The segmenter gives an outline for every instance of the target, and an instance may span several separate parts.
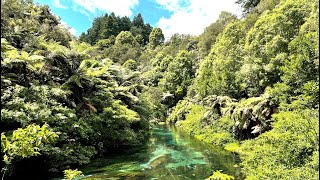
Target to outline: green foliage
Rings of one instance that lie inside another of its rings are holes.
[[[245,141],[241,146],[240,155],[241,153],[242,165],[244,166],[243,170],[247,175],[247,179],[262,179],[266,178],[275,179],[290,179],[290,177],[294,177],[296,179],[316,179],[318,176],[318,171],[319,161],[311,166],[311,159],[318,155],[319,147],[319,124],[318,120],[319,116],[318,111],[314,110],[301,110],[303,111],[281,112],[273,117],[274,121],[272,130],[265,133],[258,137],[257,139]]]
[[[198,49],[195,47],[197,43],[196,38],[190,35],[179,34],[175,33],[176,34],[173,34],[171,38],[166,42],[164,47],[163,47],[162,51],[165,55],[169,55],[174,57],[177,54],[181,51],[184,50],[190,51]]]
[[[181,121],[180,121],[175,125],[182,127],[184,130],[192,135],[195,133],[193,132],[198,132],[202,130],[201,124],[202,118],[205,112],[205,110],[203,106],[197,105],[191,105],[190,107],[189,105],[189,110],[188,112],[185,116],[185,120]]]
[[[28,53],[24,51],[19,52],[15,49],[12,50],[4,52],[3,57],[5,57],[5,58],[2,63],[3,66],[5,67],[12,68],[13,66],[13,64],[17,64],[19,63],[23,64],[27,64],[27,68],[28,68],[32,70],[40,70],[44,65],[44,58],[43,56],[35,55],[31,55],[30,57],[29,53]]]
[[[222,146],[228,143],[234,142],[234,140],[232,136],[232,127],[233,123],[229,117],[223,117],[219,119],[213,119],[212,124],[211,122],[210,126],[206,126],[207,121],[208,121],[207,117],[203,116],[203,120],[202,120],[200,129],[196,132],[195,137],[202,141],[207,142],[211,144]]]
[[[112,46],[115,42],[116,41],[109,38],[107,39],[102,39],[97,42],[96,45],[97,46],[101,49],[108,48]]]
[[[89,163],[95,155],[99,155],[125,147],[129,147],[142,144],[147,138],[149,125],[147,119],[152,114],[146,106],[148,102],[143,101],[139,99],[144,88],[139,83],[138,72],[129,71],[121,66],[115,65],[109,58],[101,59],[104,55],[100,52],[117,51],[112,58],[117,56],[123,62],[129,59],[138,57],[139,47],[128,44],[123,44],[113,45],[116,37],[112,36],[105,37],[95,46],[70,40],[63,35],[68,30],[61,28],[58,24],[51,24],[48,20],[39,18],[33,21],[44,21],[37,36],[29,31],[25,40],[21,36],[16,39],[10,39],[15,31],[11,28],[6,29],[6,39],[2,39],[1,44],[2,69],[1,74],[1,129],[4,133],[1,138],[6,145],[3,150],[6,162],[11,162],[6,169],[11,169],[10,175],[15,176],[16,165],[20,163],[32,162],[35,160],[31,156],[38,155],[51,174],[58,173],[67,168]],[[9,4],[18,9],[14,21],[26,20],[27,16],[20,14],[34,9],[35,13],[46,12],[45,17],[55,17],[48,11],[42,11],[41,7],[25,2],[6,1],[4,8],[8,8]],[[33,124],[47,124],[51,127],[50,132],[59,132],[59,137],[54,137],[55,143],[47,147],[45,139],[51,139],[44,134],[48,132],[35,129],[31,135],[28,129]],[[128,61],[128,68],[137,68],[136,62]],[[21,47],[17,40],[29,41],[27,45]],[[53,28],[50,32],[43,28],[46,24]],[[22,3],[28,4],[23,7],[15,6]],[[12,139],[10,135],[13,132],[16,139]],[[28,132],[22,131],[21,128],[27,128]],[[130,51],[136,51],[132,56]],[[127,51],[127,54],[123,53],[123,49]],[[7,9],[4,13],[10,13]]]
[[[196,79],[196,90],[198,94],[204,97],[210,95],[218,94],[221,95],[225,95],[238,98],[240,94],[239,90],[239,86],[235,79],[236,75],[234,72],[238,71],[240,67],[243,56],[242,51],[243,37],[245,36],[244,31],[243,25],[239,22],[230,22],[226,27],[223,32],[219,36],[217,41],[213,47],[212,52],[201,62],[198,75]]]
[[[140,45],[143,45],[144,44],[144,40],[142,35],[140,34],[136,35],[135,38],[136,42]]]
[[[234,180],[234,177],[223,173],[219,171],[215,171],[212,176],[209,177],[205,180]]]
[[[165,90],[163,91],[168,91],[173,94],[175,95],[176,100],[182,99],[182,97],[186,95],[188,86],[190,86],[194,77],[195,73],[193,66],[192,55],[190,52],[186,51],[180,51],[178,55],[169,63],[168,68],[164,75],[164,77],[160,80],[159,85]]]
[[[198,37],[174,34],[166,43],[161,29],[145,24],[141,14],[136,15],[132,21],[127,17],[118,17],[113,13],[96,18],[88,31],[80,36],[78,41],[74,39],[67,30],[51,12],[48,6],[35,5],[30,1],[8,0],[1,3],[1,28],[2,32],[1,47],[1,131],[3,160],[14,175],[17,164],[33,162],[35,156],[43,161],[49,172],[61,173],[65,169],[89,163],[94,156],[142,145],[148,137],[149,121],[155,122],[164,121],[177,125],[200,140],[216,145],[223,146],[230,151],[239,153],[242,159],[242,170],[248,179],[314,179],[318,176],[319,138],[318,122],[319,94],[319,30],[319,14],[318,1],[292,0],[240,0],[236,2],[242,5],[245,15],[240,21],[232,14],[225,12]],[[66,170],[66,178],[72,179],[81,174],[78,170]],[[209,179],[233,179],[217,171]]]
[[[307,2],[283,1],[279,6],[264,13],[254,22],[254,26],[246,32],[245,30],[251,27],[250,16],[243,21],[229,24],[224,30],[218,39],[212,50],[211,54],[201,62],[199,73],[196,79],[196,89],[198,94],[205,96],[212,94],[217,94],[228,95],[236,98],[250,96],[248,97],[258,96],[262,94],[267,86],[271,86],[281,80],[295,89],[297,94],[302,93],[296,89],[302,89],[302,83],[314,79],[311,72],[318,72],[318,66],[314,64],[317,60],[317,48],[314,40],[318,39],[314,28],[308,31],[309,37],[313,37],[312,39],[302,38],[306,31],[298,30],[307,27],[317,27],[314,21],[317,16],[314,4],[302,5]],[[292,93],[293,89],[288,89],[288,93]],[[245,37],[245,43],[241,37]],[[298,32],[302,35],[297,36]],[[293,86],[295,82],[299,87],[297,85]]]
[[[92,158],[97,154],[97,150],[92,146],[87,146],[76,143],[71,140],[72,141],[67,144],[65,144],[60,147],[52,147],[47,149],[44,155],[46,155],[49,162],[47,164],[51,168],[47,170],[52,173],[57,172],[61,172],[68,167],[77,165],[77,166],[86,164],[90,163]]]
[[[47,40],[51,39],[62,44],[62,45],[69,46],[69,42],[72,38],[70,34],[65,27],[59,25],[59,18],[51,14],[49,6],[39,6],[32,3],[32,1],[26,1],[10,0],[8,1],[3,1],[1,5],[1,18],[2,16],[1,26],[2,38],[5,38],[17,48],[19,49],[26,48],[33,42],[36,36],[44,35]]]
[[[130,59],[138,59],[141,54],[142,49],[136,42],[134,38],[133,40],[131,36],[131,40],[124,44],[119,44],[119,43],[114,45],[109,48],[103,49],[101,53],[101,58],[110,58],[113,62],[121,64],[126,63],[124,62]],[[126,41],[125,39],[122,40]]]
[[[242,5],[240,6],[244,9],[242,11],[245,13],[249,13],[253,9],[259,4],[260,0],[237,0],[236,3]]]
[[[161,71],[163,72],[168,68],[168,64],[169,66],[170,62],[174,61],[172,60],[174,59],[170,56],[168,55],[164,57],[160,62],[159,66]]]
[[[290,56],[285,62],[285,66],[281,68],[284,74],[281,78],[285,84],[291,85],[290,92],[295,95],[301,94],[303,88],[306,82],[311,81],[319,81],[318,77],[319,71],[319,49],[319,44],[317,43],[319,39],[318,30],[319,25],[316,19],[319,17],[318,12],[317,5],[313,3],[311,15],[301,27],[300,26],[299,35],[294,38],[289,44]]]
[[[232,14],[224,11],[220,13],[218,20],[207,27],[206,27],[204,31],[199,37],[199,43],[198,41],[199,50],[203,57],[209,54],[212,47],[216,41],[217,37],[224,29],[226,25],[230,22],[234,20],[236,20],[236,16],[235,16]]]
[[[145,24],[142,16],[139,12],[133,19],[132,24],[132,28],[131,26],[130,30],[134,36],[138,36],[136,35],[141,34],[143,38],[144,42],[144,46],[145,45],[149,42],[149,34],[151,33],[152,29],[152,27],[147,23]]]
[[[148,112],[152,114],[148,115],[149,121],[164,121],[166,116],[166,110],[165,106],[161,103],[162,96],[162,92],[159,88],[153,87],[149,87],[148,90],[144,91],[141,95],[141,100],[143,105],[144,103],[147,108],[148,108]]]
[[[170,114],[166,120],[167,123],[174,124],[178,121],[183,120],[185,120],[185,114],[187,114],[189,110],[189,104],[190,104],[188,100],[180,100],[176,105],[175,107]]]
[[[26,126],[32,123],[47,123],[56,131],[61,132],[56,146],[51,147],[47,147],[43,155],[51,172],[60,171],[71,165],[80,165],[89,163],[92,157],[97,153],[102,154],[111,149],[115,149],[121,146],[128,146],[139,145],[145,140],[147,133],[143,130],[149,127],[145,121],[145,116],[139,108],[142,105],[139,100],[135,95],[139,95],[141,87],[132,84],[136,79],[136,74],[119,67],[111,66],[112,62],[109,60],[80,59],[81,63],[74,60],[75,56],[85,58],[90,56],[80,54],[85,52],[90,46],[86,44],[71,44],[76,49],[70,50],[63,46],[55,44],[51,41],[42,43],[49,55],[45,59],[48,61],[43,63],[44,59],[42,56],[32,55],[24,51],[20,52],[14,49],[4,40],[2,51],[2,56],[5,60],[5,71],[2,71],[2,76],[6,78],[1,97],[2,102],[1,117],[2,130],[8,131],[18,126]],[[24,82],[10,80],[11,76],[16,73],[16,66],[20,64],[30,66],[29,70],[24,73],[31,86],[26,88]],[[32,68],[39,60],[43,64],[41,69]],[[33,72],[42,75],[39,77],[33,76]],[[120,69],[120,71],[113,72],[112,68]],[[57,64],[62,61],[69,64]],[[41,79],[42,78],[49,78],[49,81]],[[57,79],[50,78],[56,75]],[[53,68],[48,68],[51,63]],[[47,71],[42,71],[45,67]],[[139,120],[143,117],[143,122]]]
[[[178,103],[173,110],[169,115],[167,119],[167,123],[174,123],[181,128],[198,139],[202,141],[221,146],[224,146],[225,144],[235,142],[235,140],[232,135],[233,131],[234,122],[229,115],[221,116],[221,112],[228,104],[232,102],[231,98],[225,97],[216,97],[212,96],[214,97],[209,97],[201,101],[196,104],[189,99],[186,99],[178,102]]]
[[[46,38],[51,39],[52,39],[57,42],[60,42],[61,45],[68,47],[70,46],[69,41],[71,41],[72,40],[71,35],[70,33],[66,33],[66,28],[62,25],[60,25],[55,27],[47,34]]]
[[[58,138],[58,134],[50,129],[46,123],[41,128],[39,125],[31,124],[24,128],[20,128],[14,131],[13,131],[12,135],[7,137],[4,133],[1,133],[1,145],[2,153],[4,153],[3,160],[7,165],[11,163],[11,161],[17,158],[28,158],[28,157],[40,155],[40,151],[44,148],[44,145],[55,142]]]
[[[141,76],[145,84],[149,86],[158,86],[159,81],[160,81],[162,77],[163,79],[164,73],[167,70],[169,63],[173,61],[173,60],[172,56],[168,55],[165,56],[161,51],[157,53],[156,54],[150,61],[151,67],[150,67],[151,69],[143,73],[142,76]]]
[[[116,37],[115,44],[117,45],[121,45],[128,44],[132,45],[136,44],[136,43],[135,39],[131,33],[132,32],[127,31],[123,31],[119,33]]]
[[[129,69],[132,70],[136,70],[138,65],[136,61],[132,59],[130,59],[126,61],[123,65],[124,67]]]
[[[151,47],[153,48],[158,45],[160,45],[164,43],[164,39],[165,39],[161,29],[159,28],[154,28],[151,32],[149,36],[149,42]]]
[[[281,69],[286,67],[288,65],[284,65],[288,58],[288,52],[293,52],[289,46],[295,41],[289,42],[297,36],[300,28],[305,23],[305,19],[310,14],[311,4],[304,1],[284,1],[279,4],[279,6],[271,11],[267,11],[260,16],[256,22],[253,28],[248,31],[244,48],[248,55],[244,57],[245,61],[237,78],[242,86],[242,90],[250,96],[257,96],[262,93],[266,87],[280,81],[282,73]],[[250,70],[250,76],[246,75]]]
[[[163,74],[160,70],[160,68],[154,68],[142,74],[141,78],[142,78],[144,84],[150,86],[155,87],[156,85],[157,87],[160,80],[163,76]]]
[[[76,178],[80,178],[80,177],[84,176],[82,172],[77,169],[71,170],[73,169],[67,169],[69,170],[64,170],[64,178],[67,180],[72,180]]]
[[[127,31],[131,33],[135,38],[134,38],[139,44],[143,46],[147,44],[149,40],[149,35],[152,30],[152,28],[149,23],[145,24],[143,18],[140,13],[133,18],[132,22],[129,17],[122,17],[116,16],[113,12],[110,14],[106,14],[102,16],[95,18],[92,24],[92,27],[87,30],[87,33],[82,33],[79,38],[79,42],[85,42],[94,45],[100,41],[99,45],[104,44],[113,44],[114,40],[112,41],[113,37],[117,36],[123,31]],[[108,39],[108,41],[101,41],[100,40]]]
[[[162,52],[160,52],[156,54],[155,57],[153,57],[150,61],[152,66],[155,67],[159,66],[165,56]]]

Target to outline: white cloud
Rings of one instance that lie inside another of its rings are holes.
[[[69,27],[69,29],[68,29],[71,34],[75,36],[77,35],[77,33],[76,29],[72,28],[74,27]]]
[[[138,4],[138,0],[73,0],[74,3],[81,6],[91,13],[95,13],[98,11],[113,12],[117,15],[122,16],[130,16],[134,13],[132,13],[132,8],[136,5]]]
[[[184,34],[198,35],[202,33],[205,27],[209,26],[209,25],[217,20],[221,11],[227,11],[235,14],[239,17],[241,13],[240,7],[236,4],[235,5],[235,0],[171,0],[156,0],[158,4],[172,12],[172,15],[168,18],[163,17],[158,21],[157,26],[161,28],[167,40],[175,33]]]
[[[93,21],[94,14],[91,14],[86,10],[82,8],[79,8],[79,6],[75,4],[72,5],[72,10],[80,13],[86,16],[87,16],[87,17],[89,21]]]
[[[60,20],[61,21],[61,25],[69,31],[72,35],[76,36],[77,32],[76,29],[75,29],[67,24],[67,22]]]
[[[53,0],[53,6],[57,7],[58,8],[67,9],[67,7],[61,4],[60,0]]]
[[[79,12],[90,18],[91,16],[88,12],[82,9],[80,9]]]
[[[156,2],[164,8],[170,11],[175,11],[179,9],[180,8],[179,5],[179,0],[156,0]]]

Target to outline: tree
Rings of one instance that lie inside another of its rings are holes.
[[[165,39],[161,29],[159,28],[154,28],[150,34],[149,37],[149,43],[152,48],[153,48],[159,45],[163,44]]]
[[[58,133],[54,132],[51,128],[49,128],[48,124],[44,124],[41,128],[39,125],[31,124],[24,128],[20,128],[14,131],[11,136],[7,137],[4,133],[1,133],[1,150],[4,155],[2,158],[6,165],[2,170],[3,175],[2,180],[5,174],[8,169],[8,167],[12,162],[14,160],[21,158],[27,158],[40,155],[40,151],[45,149],[45,146],[56,141],[58,137]]]
[[[148,23],[146,24],[145,25],[143,29],[142,34],[142,35],[144,39],[144,44],[146,45],[149,41],[149,36],[152,30],[153,29],[149,23]]]
[[[87,30],[87,38],[84,39],[88,40],[86,42],[92,45],[96,43],[98,39],[98,37],[102,24],[102,17],[97,17],[99,18],[95,18],[92,24],[92,27],[91,28]]]
[[[144,42],[144,46],[149,40],[149,35],[152,30],[152,28],[149,23],[145,24],[144,25],[144,21],[142,16],[140,13],[136,16],[135,16],[132,22],[132,26],[130,30],[134,36],[137,36],[139,34],[143,36]]]
[[[127,68],[134,71],[135,70],[136,70],[138,65],[136,61],[132,59],[130,59],[126,61],[123,65],[123,67]]]
[[[138,27],[139,28],[143,28],[144,26],[144,21],[142,16],[139,12],[138,15],[133,18],[132,25]]]
[[[200,96],[204,97],[210,95],[225,95],[233,97],[239,97],[240,95],[238,82],[236,82],[236,71],[238,71],[242,63],[243,59],[242,50],[244,41],[245,33],[243,25],[240,21],[235,21],[228,24],[224,30],[218,37],[217,41],[211,50],[211,53],[201,62],[198,75],[196,81],[197,92]]]
[[[204,32],[200,35],[198,39],[199,39],[198,45],[202,56],[204,57],[204,56],[208,55],[213,45],[216,41],[217,36],[222,32],[227,24],[232,21],[237,19],[236,16],[230,13],[223,11],[222,11],[219,16],[218,20],[207,27],[205,28]]]
[[[121,31],[130,31],[130,29],[132,25],[132,23],[130,19],[126,16],[125,17],[121,17],[118,21],[119,21],[119,26]]]
[[[141,14],[136,15],[131,23],[131,21],[127,16],[123,17],[117,16],[112,12],[111,14],[107,14],[107,13],[103,16],[98,17],[94,19],[92,26],[92,27],[87,30],[87,33],[83,33],[78,39],[82,42],[86,42],[92,45],[96,44],[99,40],[103,39],[107,39],[112,36],[116,36],[122,31],[130,31],[135,38],[139,35],[143,37],[143,43],[139,42],[139,44],[144,45],[146,45],[149,40],[149,35],[152,30],[152,28],[150,24],[144,24],[144,22],[143,18]],[[139,41],[141,41],[140,37],[139,36]]]
[[[243,57],[246,62],[241,66],[243,66],[237,76],[238,81],[241,85],[241,89],[250,96],[258,96],[264,91],[267,86],[272,86],[272,84],[279,82],[283,73],[282,69],[284,64],[288,58],[292,59],[289,54],[290,50],[292,53],[294,49],[292,45],[296,42],[305,49],[309,43],[303,42],[306,38],[296,38],[293,40],[294,37],[298,36],[300,27],[306,22],[306,18],[309,16],[312,9],[312,3],[307,4],[303,1],[293,1],[289,0],[281,3],[279,7],[275,8],[271,11],[267,11],[260,16],[252,28],[247,32],[245,44],[243,49],[245,53]],[[304,68],[312,71],[312,64],[311,67],[304,67]],[[306,73],[301,73],[301,75],[293,75],[296,77],[300,77]],[[250,76],[247,75],[246,71],[250,71]],[[290,60],[290,64],[295,61],[296,60]],[[308,59],[309,54],[307,57],[301,59]]]
[[[186,95],[188,87],[191,85],[193,78],[194,78],[195,72],[193,68],[192,54],[185,50],[183,50],[178,53],[178,55],[169,63],[168,68],[164,75],[164,76],[160,81],[158,85],[162,87],[164,91],[169,91],[170,93],[175,95],[175,103]]]
[[[57,26],[53,28],[52,29],[49,33],[48,31],[46,38],[56,40],[54,41],[60,42],[61,45],[68,47],[70,46],[69,41],[71,41],[72,40],[71,35],[72,37],[71,33],[65,30],[65,27],[64,27],[60,25],[61,26]]]
[[[139,45],[143,46],[144,44],[144,39],[142,35],[140,34],[139,34],[135,36],[135,39]]]
[[[123,31],[119,33],[116,38],[115,43],[117,45],[121,45],[126,44],[135,45],[137,43],[135,39],[130,31]]]
[[[242,11],[246,14],[248,13],[253,9],[259,4],[260,0],[237,0],[236,3],[242,5],[240,6],[244,9]]]
[[[80,35],[78,40],[80,41],[78,42],[86,42],[86,35],[83,31]]]
[[[119,29],[119,23],[117,18],[114,13],[111,13],[109,16],[106,12],[105,16],[101,17],[101,25],[98,34],[96,38],[99,40],[100,39],[107,39],[112,35],[116,35],[120,32]]]
[[[142,144],[147,138],[149,125],[147,120],[150,115],[148,103],[140,101],[140,95],[145,87],[140,84],[139,72],[134,71],[137,66],[138,62],[130,60],[124,65],[133,71],[129,70],[120,65],[114,65],[110,58],[101,59],[102,56],[118,57],[120,64],[129,59],[138,59],[142,48],[136,45],[135,39],[129,31],[120,33],[118,28],[110,29],[112,33],[120,34],[117,38],[112,34],[106,39],[100,39],[100,33],[103,28],[106,19],[111,19],[110,23],[119,24],[119,18],[113,14],[98,18],[93,22],[93,26],[88,32],[81,35],[80,39],[97,45],[92,46],[84,42],[80,43],[68,35],[68,31],[59,24],[59,18],[53,15],[48,7],[33,4],[31,0],[7,0],[1,2],[1,12],[3,16],[1,26],[3,32],[1,40],[1,118],[0,123],[2,156],[3,164],[10,164],[11,172],[6,174],[12,179],[20,179],[27,174],[40,177],[44,179],[56,173],[61,175],[62,171],[71,167],[89,163],[94,155],[112,151],[118,148]],[[74,177],[80,172],[67,170],[66,174]],[[129,21],[125,17],[123,26],[127,29]],[[46,172],[40,174],[34,171]],[[106,53],[110,50],[110,54]]]

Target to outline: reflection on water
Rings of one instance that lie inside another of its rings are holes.
[[[182,132],[173,127],[157,126],[152,129],[150,140],[147,145],[137,152],[134,153],[104,158],[95,161],[82,169],[86,175],[83,179],[163,179],[167,180],[172,179],[178,180],[179,179],[204,179],[212,175],[213,171],[221,170],[225,173],[236,177],[239,176],[239,169],[234,166],[238,162],[238,158],[234,155],[222,149],[205,144]]]

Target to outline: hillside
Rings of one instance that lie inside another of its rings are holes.
[[[30,1],[10,0],[1,2],[1,150],[3,179],[15,179],[23,177],[46,179],[59,176],[71,179],[82,174],[76,169],[83,165],[91,163],[94,158],[106,156],[114,152],[123,152],[141,147],[147,142],[153,124],[162,123],[171,124],[200,140],[210,144],[219,146],[240,156],[241,160],[240,169],[245,179],[318,179],[319,173],[319,10],[319,0],[287,0],[237,1],[243,8],[244,14],[241,20],[229,12],[221,12],[218,20],[207,27],[200,36],[176,34],[166,41],[161,29],[144,22],[140,13],[132,21],[127,17],[117,16],[113,13],[98,17],[93,22],[92,27],[78,38],[71,35],[60,19],[51,12],[49,6],[41,6]],[[215,170],[209,179],[223,179],[234,178]]]

